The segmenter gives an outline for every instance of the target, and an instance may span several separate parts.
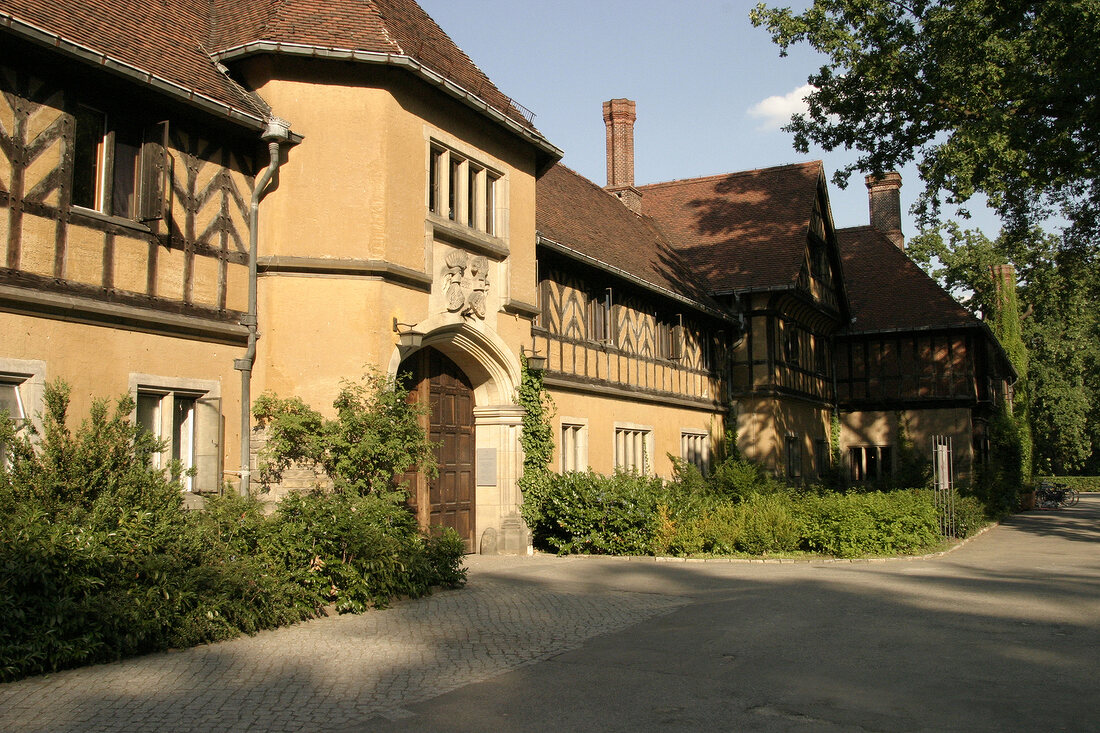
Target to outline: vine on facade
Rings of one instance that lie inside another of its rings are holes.
[[[529,369],[526,357],[521,354],[521,380],[517,392],[517,402],[524,410],[520,443],[524,452],[523,473],[518,482],[523,498],[522,516],[530,528],[534,528],[541,518],[536,507],[540,505],[537,499],[549,484],[550,464],[553,456],[554,444],[551,420],[554,409],[553,401],[545,390],[542,372]]]

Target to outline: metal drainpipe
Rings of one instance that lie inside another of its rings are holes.
[[[269,164],[255,185],[251,200],[249,226],[248,310],[241,323],[248,328],[247,348],[244,357],[234,360],[234,368],[241,371],[241,464],[239,492],[242,497],[250,494],[251,413],[251,374],[256,352],[257,332],[257,270],[258,248],[258,219],[259,203],[278,167],[280,159],[280,145],[289,139],[289,123],[277,118],[270,118],[261,139],[268,142]]]

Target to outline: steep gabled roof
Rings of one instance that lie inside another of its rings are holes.
[[[879,230],[869,225],[837,230],[853,321],[845,331],[852,333],[922,329],[981,325],[980,321],[956,301]]]
[[[257,111],[251,101],[219,72],[207,53],[210,23],[210,2],[200,0],[176,0],[166,3],[131,0],[0,0],[0,28],[5,27],[24,37],[110,70],[153,85],[150,75],[176,88],[164,90],[181,95],[196,93],[209,102],[227,106],[259,121]]]
[[[812,162],[641,186],[643,212],[654,220],[686,262],[716,293],[782,287],[794,284],[802,264],[811,218],[823,173],[822,162]]]
[[[536,191],[536,226],[543,244],[557,245],[560,251],[610,271],[618,271],[629,278],[715,314],[727,315],[706,293],[706,284],[699,280],[652,221],[629,210],[616,198],[579,174],[558,163],[538,180]]]
[[[405,56],[416,61],[482,99],[499,112],[529,130],[534,130],[533,123],[492,82],[415,1],[402,0],[213,0],[211,52],[222,59],[257,52],[292,53],[296,47]]]
[[[413,0],[172,0],[166,3],[143,0],[0,0],[0,33],[5,27],[21,36],[205,106],[226,105],[232,116],[258,123],[264,112],[219,70],[216,62],[259,53],[282,53],[363,61],[402,66],[538,145],[551,160],[562,154],[545,140],[518,106],[498,89]]]

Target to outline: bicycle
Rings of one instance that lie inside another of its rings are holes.
[[[1076,505],[1079,500],[1079,492],[1075,489],[1069,487],[1065,484],[1048,481],[1043,481],[1035,488],[1036,508],[1061,508]]]

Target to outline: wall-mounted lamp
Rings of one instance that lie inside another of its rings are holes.
[[[415,350],[421,347],[425,333],[416,330],[415,324],[410,324],[400,323],[395,316],[393,319],[393,331],[399,335],[398,342],[399,347]],[[398,328],[403,326],[406,330],[403,331]]]
[[[523,346],[521,346],[521,355],[526,357],[527,366],[528,370],[535,372],[540,372],[545,370],[547,365],[547,357],[540,355],[535,351],[528,353],[526,353]]]

